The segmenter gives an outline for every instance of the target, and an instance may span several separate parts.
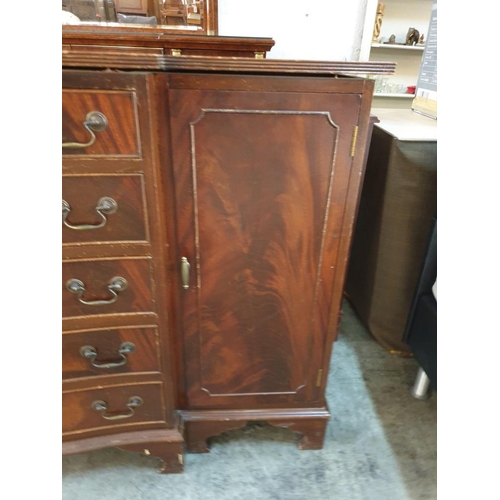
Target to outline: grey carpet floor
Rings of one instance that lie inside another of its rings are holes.
[[[332,356],[327,399],[332,416],[327,428],[324,449],[315,451],[299,451],[296,447],[296,436],[289,431],[264,425],[256,425],[222,434],[211,441],[211,452],[207,454],[186,454],[185,459],[185,473],[172,475],[157,474],[157,459],[115,449],[109,449],[63,457],[62,482],[63,500],[160,500],[408,500],[436,500],[436,478],[437,458],[436,447],[437,393],[424,402],[416,400],[408,393],[419,367],[415,360],[389,354],[374,340],[360,323],[348,302],[344,301],[340,334]]]

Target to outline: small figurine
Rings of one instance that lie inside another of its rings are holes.
[[[419,41],[418,42],[419,45],[423,45],[424,43],[424,35],[423,33],[420,37]]]
[[[405,45],[409,45],[412,46],[417,44],[419,39],[420,34],[419,31],[414,28],[410,27],[406,36],[406,41]]]
[[[385,4],[381,3],[378,3],[376,17],[373,34],[372,41],[372,43],[378,43],[378,41],[380,34],[382,22],[383,15],[385,7]]]
[[[389,39],[388,44],[395,44],[396,42],[396,38],[394,34],[392,34]]]

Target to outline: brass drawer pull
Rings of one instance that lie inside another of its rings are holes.
[[[190,264],[187,258],[182,256],[181,261],[181,275],[183,287],[185,289],[189,289],[190,268]]]
[[[72,142],[62,143],[62,148],[79,149],[83,149],[92,146],[96,140],[96,136],[93,131],[102,131],[106,129],[108,125],[108,121],[105,115],[97,111],[90,111],[87,115],[83,125],[90,134],[92,138],[86,143],[82,143]]]
[[[85,286],[82,281],[74,278],[67,281],[66,284],[66,289],[70,292],[77,295],[79,300],[82,304],[95,306],[98,305],[105,305],[112,304],[117,301],[119,293],[125,290],[128,286],[127,281],[121,277],[113,277],[110,281],[107,287],[113,296],[111,299],[101,300],[93,300],[89,301],[84,299],[82,297],[85,292]]]
[[[102,219],[102,221],[98,224],[93,225],[87,224],[74,225],[67,221],[68,216],[71,211],[71,206],[64,200],[62,200],[62,219],[65,226],[74,230],[91,230],[101,228],[105,226],[107,222],[106,214],[107,215],[115,213],[118,209],[118,205],[116,201],[109,197],[104,197],[99,199],[95,209]]]
[[[91,404],[91,408],[95,411],[102,412],[101,417],[107,420],[116,420],[129,418],[134,415],[134,408],[143,405],[143,400],[138,396],[132,396],[127,404],[128,411],[125,413],[107,413],[108,407],[106,402],[101,400],[95,401]]]
[[[127,354],[132,354],[135,350],[135,345],[130,342],[125,342],[121,344],[119,349],[117,353],[121,358],[121,360],[116,362],[111,362],[105,363],[96,361],[97,355],[97,350],[95,347],[87,345],[80,348],[80,355],[85,358],[88,359],[93,367],[101,369],[106,369],[120,367],[125,365],[128,361]]]

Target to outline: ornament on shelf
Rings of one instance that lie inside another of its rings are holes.
[[[389,39],[388,44],[395,44],[396,42],[396,38],[394,34],[392,34]]]
[[[411,46],[416,45],[419,39],[420,34],[418,30],[414,28],[410,27],[408,30],[406,37],[406,41],[405,45],[409,45]]]
[[[378,43],[381,29],[383,14],[384,14],[385,4],[381,3],[378,3],[376,17],[373,34],[372,41],[372,43]]]
[[[423,45],[424,43],[424,34],[421,34],[421,35],[418,42],[419,45]]]

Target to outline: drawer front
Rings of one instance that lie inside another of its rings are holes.
[[[158,335],[156,327],[148,328],[126,328],[97,330],[64,334],[62,340],[62,357],[63,379],[72,379],[82,377],[102,376],[108,374],[147,372],[160,372],[159,354],[157,349]]]
[[[64,262],[62,276],[63,277],[62,306],[63,317],[143,312],[153,311],[152,282],[151,276],[150,259],[139,259],[99,260],[80,262]]]
[[[157,383],[121,385],[63,393],[62,400],[62,419],[63,433],[79,432],[106,427],[112,427],[145,423],[164,422],[165,416],[162,383]]]
[[[143,190],[143,175],[131,176],[117,175],[115,176],[80,176],[62,177],[63,214],[62,239],[64,243],[136,241],[148,241]]]
[[[92,90],[86,90],[64,89],[62,93],[62,129],[63,155],[109,156],[141,156],[136,99],[134,91]]]

